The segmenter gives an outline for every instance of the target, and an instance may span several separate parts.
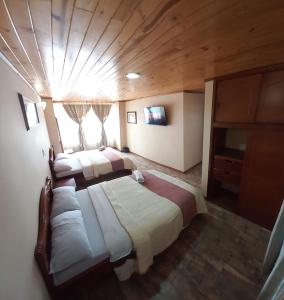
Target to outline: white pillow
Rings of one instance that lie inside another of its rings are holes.
[[[92,252],[88,238],[86,232],[84,225],[82,215],[80,210],[66,212],[55,217],[51,221],[52,235],[50,271],[50,275],[51,274],[62,271],[66,269],[74,264],[84,260],[92,258]]]
[[[63,153],[58,153],[60,154],[56,154],[55,159],[56,160],[68,159],[70,157],[69,154]]]
[[[75,192],[75,187],[71,186],[64,186],[66,187],[61,187],[54,189],[53,190],[53,201],[51,214],[51,218],[52,218],[58,215],[67,211],[78,210],[80,210],[80,206],[77,200]]]
[[[59,160],[55,160],[54,163],[54,170],[55,172],[59,172],[68,171],[72,169],[72,167],[68,159],[63,159]]]

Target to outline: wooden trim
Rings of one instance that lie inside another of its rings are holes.
[[[228,123],[214,122],[213,125],[214,128],[231,128],[248,129],[257,129],[262,130],[266,129],[275,130],[284,130],[284,124],[275,124],[257,123]]]
[[[233,79],[233,78],[245,76],[252,75],[259,73],[265,73],[279,70],[284,69],[284,63],[277,63],[279,64],[268,65],[251,69],[248,69],[244,70],[234,73],[227,74],[219,76],[213,78],[209,78],[205,79],[205,82],[213,80],[216,80]]]
[[[217,87],[216,80],[213,80],[213,86],[212,105],[211,115],[210,136],[210,141],[209,156],[208,171],[207,190],[207,198],[210,198],[211,190],[212,183],[210,182],[212,181],[211,177],[211,173],[213,162],[214,141],[214,131],[213,124],[215,115],[216,101],[216,94]]]
[[[129,102],[137,100],[150,98],[155,97],[168,95],[180,93],[187,93],[200,94],[205,93],[205,91],[198,89],[196,90],[179,90],[173,91],[166,93],[161,93],[155,94],[145,97],[136,98],[134,99],[120,100],[114,101],[117,102]]]

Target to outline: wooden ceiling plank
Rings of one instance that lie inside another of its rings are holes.
[[[134,13],[136,9],[139,4],[139,0],[123,0],[117,11],[113,17],[107,29],[94,50],[89,58],[89,59],[85,66],[83,75],[88,75],[97,62],[113,44],[127,24],[129,20]]]
[[[121,63],[126,63],[131,59],[135,58],[136,54],[141,51],[150,44],[154,42],[159,36],[168,30],[178,22],[174,17],[173,10],[175,12],[179,9],[176,9],[185,3],[182,2],[170,0],[167,1],[163,1],[155,11],[149,17],[139,29],[132,38],[123,48],[119,55],[115,57],[104,67],[100,73],[104,75],[106,73],[113,69],[117,69],[119,66],[117,65]],[[163,27],[157,26],[162,23],[166,19],[166,23],[163,23]],[[158,35],[150,35],[153,31]],[[170,15],[173,17],[166,17]],[[156,27],[158,30],[154,31]]]
[[[18,34],[7,9],[6,3],[4,1],[0,1],[0,10],[1,14],[0,21],[0,32],[9,47],[13,52],[22,65],[23,65],[29,74],[29,75],[34,81],[38,80],[38,77],[33,66],[29,60],[29,58],[26,53],[22,43],[21,42]],[[25,77],[26,77],[25,74],[21,74]]]
[[[169,36],[168,39],[174,38],[183,32],[185,26],[184,21],[192,16],[196,12],[198,13],[208,6],[212,1],[208,0],[203,2],[189,1],[178,2],[167,10],[163,18],[156,18],[160,16],[160,12],[165,10],[165,6],[161,6],[152,17],[137,34],[136,36],[117,59],[117,63],[111,67],[104,70],[104,78],[107,79],[114,73],[119,71],[121,67],[125,67],[134,60],[138,58],[139,54],[148,49],[153,49],[160,39],[164,39],[164,35]],[[172,28],[176,27],[176,29]]]
[[[34,86],[40,81],[44,87],[40,93],[51,97],[51,91],[47,88],[46,76],[50,83],[56,83],[62,93],[66,87],[66,95],[74,95],[73,99],[131,99],[164,93],[203,88],[205,79],[260,66],[284,62],[284,33],[281,29],[284,25],[284,0],[260,0],[256,1],[238,0],[196,0],[75,0],[27,0],[0,0],[0,51],[16,68],[20,75]],[[124,75],[129,71],[139,71],[144,75],[138,80],[127,80]],[[87,85],[81,85],[85,78],[90,82],[99,78],[96,90]],[[53,69],[58,79],[53,78]]]
[[[49,86],[48,94],[51,94],[50,88],[53,82],[53,51],[52,44],[51,21],[51,0],[41,1],[43,0],[28,0],[28,5],[30,10],[30,14],[31,20],[34,30],[36,41],[47,78]]]
[[[121,28],[124,24],[122,20],[119,19],[122,17],[126,17],[127,19],[127,14],[124,16],[126,11],[131,13],[131,7],[136,4],[137,0],[133,1],[134,0],[122,0],[120,4],[114,14],[105,28],[104,32],[103,32],[94,48],[88,57],[80,71],[80,80],[86,82],[86,76],[93,64],[100,56],[113,40],[116,35],[120,32]],[[73,86],[76,83],[80,85],[82,84],[77,82],[79,77],[78,75],[72,83]],[[89,84],[93,85],[93,82]],[[86,89],[88,86],[86,83]],[[130,9],[127,8],[130,6]]]
[[[52,28],[53,50],[53,62],[54,66],[53,68],[54,72],[53,76],[52,93],[56,94],[60,93],[60,85],[63,67],[65,58],[66,50],[68,45],[70,29],[75,5],[75,0],[53,0],[52,3]]]
[[[19,60],[13,51],[7,43],[1,33],[0,34],[0,51],[18,71],[27,81],[33,83],[33,81],[25,67]]]
[[[91,24],[92,19],[99,2],[99,0],[93,1],[84,0],[76,1],[74,13],[71,26],[70,33],[69,41],[67,49],[63,71],[61,86],[66,86],[67,82],[81,50],[88,31]]]
[[[218,6],[214,3],[207,3],[204,5],[195,7],[191,4],[192,11],[189,15],[185,15],[183,19],[179,21],[176,26],[174,26],[165,32],[157,39],[137,54],[134,58],[130,60],[114,73],[108,77],[113,79],[131,70],[135,70],[142,72],[141,68],[145,68],[148,63],[152,65],[155,60],[164,64],[167,57],[172,56],[182,57],[192,50],[192,46],[199,49],[203,46],[199,44],[195,41],[200,40],[204,43],[204,34],[210,30],[212,24],[208,24],[203,20],[210,20],[216,14],[224,11],[224,6],[220,5]],[[179,23],[185,24],[187,25],[181,27]],[[232,9],[236,9],[236,2]],[[219,29],[224,28],[222,23]],[[186,41],[182,40],[186,35]],[[202,51],[198,53],[202,56]],[[202,14],[199,12],[202,11]]]
[[[67,87],[71,87],[74,81],[80,74],[80,73],[93,50],[96,46],[107,27],[110,22],[110,20],[115,13],[119,6],[122,0],[101,0],[98,5],[96,9],[90,25],[86,34],[84,38],[83,44],[80,51],[78,56],[75,61],[74,66],[73,66],[69,77],[67,81]]]
[[[35,87],[38,93],[44,93],[48,91],[48,84],[47,79],[41,58],[34,32],[33,25],[31,21],[28,3],[29,2],[17,0],[6,0],[6,4],[11,18],[14,25],[17,31],[20,41],[24,48],[29,61],[33,67],[38,79]]]
[[[210,57],[217,58],[236,53],[240,53],[242,50],[249,49],[250,45],[254,47],[265,46],[265,43],[269,42],[268,38],[264,44],[262,39],[255,40],[253,35],[255,30],[258,31],[259,26],[263,26],[265,22],[266,14],[263,14],[264,18],[262,18],[258,15],[253,14],[247,18],[242,22],[243,26],[241,29],[239,26],[231,26],[229,31],[225,25],[232,20],[231,16],[224,10],[218,17],[219,22],[218,27],[215,26],[214,31],[218,32],[218,35],[214,35],[214,38],[210,35],[206,37],[206,44],[204,44],[204,36],[208,30],[213,24],[208,24],[206,28],[200,24],[200,26],[195,26],[199,29],[193,32],[195,33],[186,32],[178,38],[182,37],[183,38],[178,45],[180,48],[175,49],[175,45],[173,44],[164,45],[160,48],[161,52],[157,49],[153,49],[153,51],[148,53],[152,58],[148,57],[147,61],[140,61],[139,65],[137,59],[134,64],[130,64],[130,67],[143,68],[147,68],[147,65],[151,65],[151,67],[159,68],[159,65],[155,65],[155,61],[162,61],[171,65],[175,65],[179,64],[179,60],[184,65],[184,56],[188,55],[187,62],[188,64],[191,55],[191,64],[193,57],[198,60],[198,57],[203,56],[209,61]],[[241,11],[241,7],[234,7],[230,8],[236,12]],[[247,38],[243,39],[243,43],[237,43],[242,37],[247,34]],[[276,31],[266,25],[266,27],[266,31]],[[284,26],[284,20],[276,26]],[[214,55],[210,55],[209,46],[210,44],[210,50],[213,51]],[[208,16],[208,20],[212,20],[212,16]],[[261,30],[262,36],[265,32]],[[192,39],[195,43],[190,43]],[[235,47],[231,47],[231,45],[236,45]],[[245,42],[250,40],[250,43]],[[252,26],[254,30],[251,31]],[[160,59],[156,60],[158,56]],[[284,12],[282,9],[282,15]],[[244,28],[246,28],[245,33]],[[187,39],[184,38],[185,35]]]
[[[92,68],[91,72],[95,74],[100,72],[103,67],[121,51],[124,46],[133,36],[138,29],[154,10],[162,0],[143,0],[139,5],[137,9],[135,10],[133,15],[128,22],[119,35],[112,44]]]

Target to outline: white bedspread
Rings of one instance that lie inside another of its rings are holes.
[[[79,161],[82,167],[83,173],[86,180],[88,180],[101,175],[107,174],[113,172],[112,165],[109,159],[106,158],[102,152],[103,151],[95,150],[82,151],[74,153],[74,155]],[[114,151],[116,155],[120,156],[123,160],[124,164],[124,169],[128,169],[132,170],[136,168],[132,161],[128,158],[124,158],[119,155],[119,151],[116,151],[112,149],[112,151]]]
[[[137,259],[137,265],[139,273],[145,273],[153,262],[153,257],[163,251],[175,241],[183,227],[183,218],[180,208],[174,203],[165,198],[158,195],[141,185],[131,178],[127,176],[107,182],[100,183],[120,223],[127,232],[131,238]],[[186,183],[180,181],[169,176],[163,179],[167,180],[171,179],[171,182],[189,190],[196,195],[197,209],[197,213],[206,213],[207,209],[203,199],[202,195],[198,193],[198,189],[192,187]],[[93,186],[88,188],[90,196],[97,210],[96,192]],[[156,176],[163,176],[162,173],[154,171]],[[111,243],[106,241],[107,247],[112,247]],[[103,219],[102,222],[107,225],[107,221]],[[105,234],[104,230],[102,225],[103,234]],[[110,253],[113,250],[109,249]],[[109,221],[111,217],[109,214]]]

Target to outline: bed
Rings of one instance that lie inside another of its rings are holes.
[[[101,181],[108,180],[131,174],[132,170],[136,169],[135,165],[129,158],[121,156],[119,151],[109,147],[106,147],[103,151],[95,150],[90,150],[77,152],[63,156],[66,159],[57,159],[57,155],[55,155],[53,147],[51,145],[49,152],[49,163],[51,172],[54,179],[64,179],[74,177],[78,185],[87,186]],[[55,165],[63,161],[67,161],[70,166],[70,169],[64,170],[56,170]]]
[[[35,256],[46,283],[51,293],[72,286],[76,283],[101,275],[114,270],[120,280],[126,280],[135,272],[142,274],[146,272],[153,263],[153,257],[159,254],[172,244],[178,237],[179,233],[190,224],[191,220],[198,214],[207,212],[205,202],[199,189],[175,178],[154,170],[142,172],[145,180],[144,184],[139,184],[133,175],[123,177],[91,186],[76,193],[76,197],[79,202],[84,221],[86,231],[93,253],[92,258],[76,263],[56,274],[50,275],[51,230],[50,225],[50,214],[52,203],[52,193],[50,180],[47,180],[46,184],[41,193],[39,213],[39,233],[35,252]]]

